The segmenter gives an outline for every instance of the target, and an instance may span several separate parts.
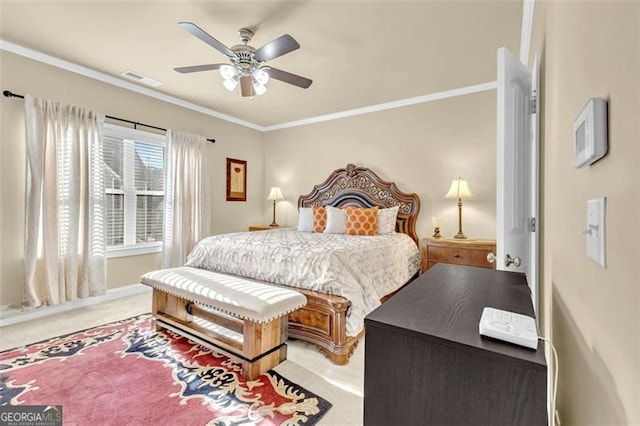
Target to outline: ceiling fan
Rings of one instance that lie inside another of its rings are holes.
[[[266,62],[276,58],[299,48],[301,46],[290,35],[286,34],[272,41],[257,49],[247,44],[255,34],[250,29],[241,28],[238,33],[242,43],[229,48],[196,25],[190,22],[179,22],[179,26],[204,42],[227,56],[232,64],[211,64],[174,68],[177,72],[188,73],[213,70],[218,69],[224,79],[223,84],[226,89],[234,92],[239,85],[242,97],[251,97],[264,94],[267,90],[266,85],[270,78],[274,79],[306,89],[312,84],[312,80],[266,65]]]

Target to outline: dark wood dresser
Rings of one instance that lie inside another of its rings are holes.
[[[487,306],[534,316],[529,287],[523,274],[466,266],[437,264],[375,310],[366,317],[364,405],[364,425],[545,425],[547,418],[546,404],[547,370],[543,342],[536,351],[479,336],[478,327],[483,308]]]

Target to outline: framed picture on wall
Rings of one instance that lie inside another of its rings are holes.
[[[247,162],[242,160],[227,158],[227,170],[226,201],[246,201],[246,186],[247,166]]]

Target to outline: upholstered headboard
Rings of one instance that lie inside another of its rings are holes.
[[[299,197],[298,202],[298,207],[323,206],[330,205],[335,207],[352,206],[389,208],[398,205],[399,209],[396,225],[396,231],[407,234],[418,243],[418,237],[415,230],[418,214],[420,210],[420,200],[416,193],[411,194],[400,191],[395,183],[385,181],[379,178],[376,173],[369,169],[349,164],[344,168],[335,170],[323,183],[316,185],[310,193]]]

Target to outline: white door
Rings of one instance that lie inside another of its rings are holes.
[[[536,228],[538,199],[537,176],[538,163],[537,118],[534,112],[534,103],[532,74],[523,63],[506,48],[499,48],[498,54],[497,117],[497,269],[525,273],[531,289],[534,309],[538,310],[538,261]]]

